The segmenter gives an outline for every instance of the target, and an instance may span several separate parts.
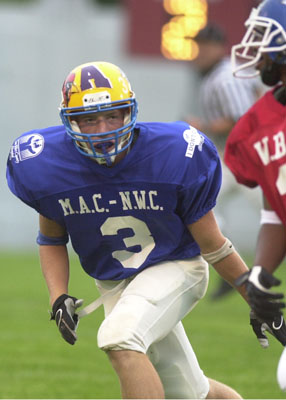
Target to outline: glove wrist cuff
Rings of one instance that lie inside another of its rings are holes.
[[[55,319],[55,315],[59,307],[69,296],[66,294],[62,294],[56,299],[52,306],[51,320],[53,320]]]

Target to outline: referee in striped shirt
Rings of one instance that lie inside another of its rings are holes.
[[[199,95],[200,117],[189,116],[185,119],[188,123],[208,135],[215,144],[222,159],[227,136],[237,121],[255,102],[263,92],[263,86],[259,78],[247,79],[238,79],[233,76],[230,57],[226,55],[226,37],[221,28],[213,24],[208,24],[205,28],[200,31],[194,39],[197,43],[199,47],[199,53],[197,58],[191,62],[196,68],[201,77],[201,83]],[[227,197],[234,189],[237,191],[237,186],[235,180],[222,161],[223,175],[223,182],[220,194],[220,200],[219,204],[223,206],[223,197]],[[213,300],[221,297],[230,292],[232,288],[227,282],[221,281],[220,285],[212,295]],[[223,214],[217,206],[216,213],[222,229],[224,228],[224,221]]]

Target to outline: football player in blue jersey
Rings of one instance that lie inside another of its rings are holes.
[[[26,132],[13,143],[7,167],[7,181],[12,192],[39,213],[39,232],[37,240],[39,246],[41,267],[49,290],[52,314],[62,336],[71,345],[77,340],[76,330],[82,302],[68,293],[69,262],[66,244],[70,240],[83,268],[97,283],[105,310],[105,318],[98,331],[98,346],[105,351],[119,378],[123,398],[240,398],[239,394],[228,386],[206,377],[200,368],[181,321],[205,294],[208,283],[208,263],[213,265],[220,275],[232,284],[234,280],[248,269],[229,240],[224,237],[217,224],[213,212],[221,182],[221,163],[215,147],[205,135],[184,122],[166,123],[137,123],[137,102],[126,75],[116,66],[106,62],[91,62],[77,67],[70,73],[63,84],[60,111],[63,125]],[[244,298],[245,292],[242,286],[239,290]]]

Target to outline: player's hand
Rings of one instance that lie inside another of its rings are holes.
[[[83,304],[83,300],[78,300],[77,298],[64,294],[57,298],[52,307],[51,319],[56,321],[56,323],[62,336],[69,344],[73,345],[77,339],[76,330],[79,321],[78,316],[75,312],[77,308]]]
[[[258,319],[252,309],[250,315],[250,323],[255,334],[260,344],[263,348],[267,348],[269,346],[269,342],[265,332],[269,332],[271,334],[284,346],[286,345],[286,328],[285,321],[282,315],[278,316],[273,319],[269,319],[262,321]]]
[[[282,315],[281,311],[285,306],[285,302],[279,301],[285,297],[282,293],[276,293],[270,290],[271,287],[280,285],[281,281],[276,278],[267,271],[262,266],[254,266],[251,270],[245,273],[235,280],[235,285],[238,286],[245,284],[245,286],[251,308],[255,312],[256,316],[262,320],[273,319]]]

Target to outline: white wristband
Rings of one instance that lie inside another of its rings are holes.
[[[224,258],[233,253],[235,250],[234,246],[232,244],[229,239],[226,238],[226,240],[222,246],[217,250],[213,252],[204,254],[201,254],[204,259],[210,264],[214,264],[220,261]]]
[[[276,224],[278,225],[283,223],[275,211],[271,210],[269,210],[261,209],[261,213],[260,224]]]

